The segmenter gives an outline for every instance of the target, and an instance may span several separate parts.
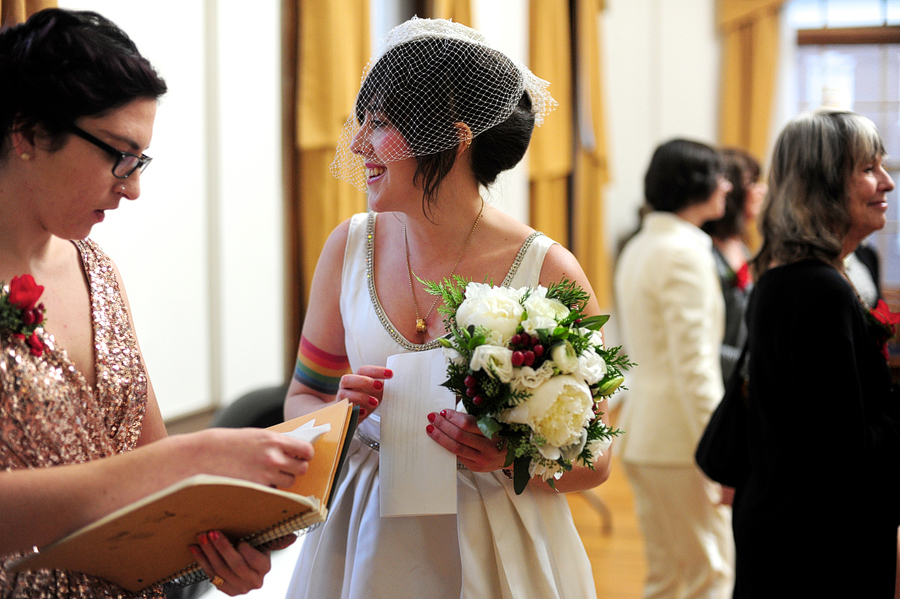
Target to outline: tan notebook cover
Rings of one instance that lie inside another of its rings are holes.
[[[345,399],[314,412],[270,428],[279,432],[288,432],[311,420],[318,425],[328,422],[333,426],[315,444],[315,455],[306,474],[298,478],[290,489],[280,490],[242,480],[206,475],[193,476],[123,508],[8,566],[9,571],[52,569],[82,572],[114,583],[133,592],[188,574],[197,569],[195,561],[187,546],[197,543],[197,535],[208,530],[220,530],[233,540],[243,539],[256,546],[325,520],[327,513],[327,503],[351,429],[352,405]]]

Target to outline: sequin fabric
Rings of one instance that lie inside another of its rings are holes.
[[[48,348],[41,357],[32,356],[27,344],[4,331],[0,332],[0,468],[7,470],[49,467],[57,465],[83,462],[112,455],[133,449],[138,441],[147,400],[147,379],[111,261],[93,241],[76,242],[90,287],[96,378],[96,386],[92,390],[63,349],[57,346],[52,336],[39,328],[39,335]],[[159,588],[137,596],[109,583],[75,573],[56,571],[40,571],[10,576],[0,567],[0,595],[3,599],[22,598],[100,598],[165,597]],[[4,564],[17,555],[0,557]]]

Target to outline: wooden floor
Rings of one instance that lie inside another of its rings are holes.
[[[591,561],[598,599],[637,599],[641,597],[646,566],[642,540],[634,508],[632,492],[620,462],[614,455],[611,477],[602,485],[588,492],[602,499],[610,513],[611,528],[604,532],[603,521],[588,499],[580,493],[567,494],[575,523]]]

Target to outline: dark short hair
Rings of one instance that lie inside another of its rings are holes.
[[[705,223],[701,228],[710,235],[722,239],[743,235],[746,231],[747,224],[745,219],[744,210],[750,186],[758,182],[761,170],[758,161],[746,151],[738,148],[726,148],[719,151],[724,175],[732,185],[732,189],[726,196],[724,215],[719,219]]]
[[[505,108],[486,106],[477,82],[489,81],[496,85],[510,85],[502,93],[514,100],[513,94],[521,94],[518,103],[510,114],[491,115],[497,125],[476,133],[471,146],[471,168],[479,184],[487,186],[493,183],[501,172],[512,168],[522,159],[529,144],[535,123],[531,101],[527,93],[521,92],[521,76],[516,65],[504,54],[485,46],[459,40],[427,37],[412,40],[391,48],[373,65],[358,94],[355,107],[356,120],[362,124],[367,109],[375,108],[381,111],[405,138],[418,162],[414,179],[424,189],[423,210],[427,214],[434,206],[441,183],[455,164],[458,147],[458,131],[455,125],[460,122],[471,125],[474,115]],[[437,141],[431,138],[423,139],[419,123],[436,123],[441,146],[450,148],[441,152],[428,154],[425,148]],[[439,81],[440,86],[422,84],[426,74],[430,82]],[[519,85],[513,89],[511,81],[518,81]]]
[[[677,212],[693,204],[706,201],[717,187],[721,168],[717,151],[704,143],[682,139],[674,139],[661,145],[655,150],[645,176],[644,192],[646,201],[654,210],[664,212]]]
[[[0,146],[0,158],[8,151],[9,137],[14,128],[26,131],[40,125],[58,148],[71,125],[80,117],[100,115],[138,99],[157,99],[167,91],[167,85],[125,32],[105,17],[93,12],[47,9],[35,13],[25,23],[0,29],[0,130],[3,136]]]

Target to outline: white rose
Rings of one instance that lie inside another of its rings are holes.
[[[590,342],[592,346],[595,346],[600,348],[604,348],[604,344],[603,339],[602,332],[598,330],[591,331]]]
[[[469,366],[474,371],[484,370],[491,376],[505,383],[509,383],[513,375],[513,367],[511,359],[512,351],[507,348],[490,345],[482,345],[475,348]]]
[[[606,439],[595,439],[588,444],[588,448],[595,461],[604,455],[611,445],[612,441],[611,437]]]
[[[550,351],[550,358],[556,365],[560,372],[567,374],[574,372],[578,366],[579,358],[576,354],[572,344],[567,340],[553,346]]]
[[[579,356],[578,355],[576,372],[578,376],[584,379],[588,385],[593,385],[600,381],[606,374],[607,369],[605,362],[601,356],[592,349],[589,349]]]
[[[579,440],[585,427],[593,416],[592,408],[593,402],[590,391],[584,383],[569,375],[560,375],[552,378],[536,389],[528,399],[499,415],[501,421],[528,425],[535,433],[546,440],[547,444],[560,448],[573,444]]]
[[[532,391],[554,376],[553,364],[549,361],[546,361],[536,370],[531,367],[525,366],[517,369],[511,382],[511,388],[516,391]]]
[[[551,331],[556,328],[558,322],[568,316],[569,310],[566,306],[556,299],[549,299],[539,292],[534,292],[524,302],[524,308],[527,313],[527,318],[521,323],[524,330],[530,334],[536,334],[537,329],[543,329]],[[547,290],[543,290],[544,295]]]
[[[457,310],[456,319],[460,328],[467,328],[472,325],[476,327],[484,327],[490,333],[487,342],[493,345],[505,345],[515,333],[520,322],[524,310],[519,301],[518,292],[507,288],[500,288],[478,283],[469,283],[466,288],[466,298]]]
[[[465,366],[466,364],[464,357],[459,353],[456,349],[447,347],[442,347],[442,351],[444,356],[447,361],[454,364],[458,366]]]

